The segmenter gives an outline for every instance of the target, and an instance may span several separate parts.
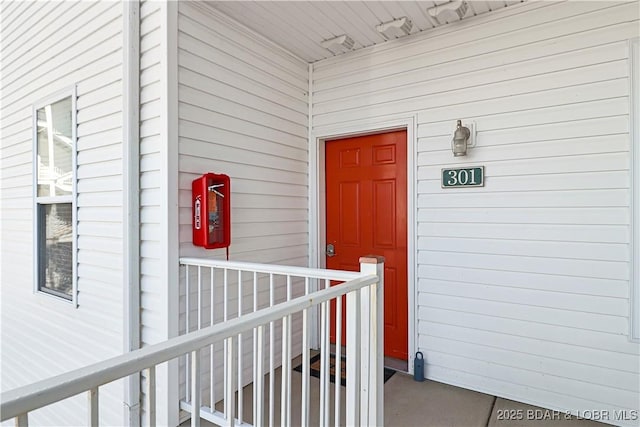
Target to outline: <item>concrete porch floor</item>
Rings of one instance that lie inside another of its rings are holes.
[[[556,412],[433,381],[415,382],[413,377],[397,371],[384,385],[384,426],[427,427],[526,427],[532,426],[559,427],[604,427],[602,423],[565,416]],[[310,409],[310,425],[319,425],[319,380],[311,376],[310,397],[312,403]],[[244,422],[252,422],[251,408],[252,384],[244,388]],[[300,393],[296,392],[292,394],[292,425],[296,426],[300,425]],[[280,402],[279,393],[280,387],[278,370],[276,373],[275,425],[280,425],[279,414]],[[300,390],[302,374],[293,370],[292,375],[292,390]],[[344,425],[344,395],[343,393],[341,425]],[[213,424],[202,420],[201,426],[212,426]],[[333,382],[330,401],[333,402]],[[189,426],[188,420],[180,425]],[[333,415],[333,404],[329,412]],[[331,425],[335,425],[331,414]],[[264,423],[269,423],[266,415]],[[547,419],[541,420],[545,415]]]
[[[572,417],[567,418],[562,414],[541,408],[433,381],[415,382],[411,376],[397,372],[385,385],[385,426],[446,427],[521,427],[535,426],[558,427],[601,427],[605,424]],[[535,419],[536,414],[540,419],[547,415],[547,420]],[[505,414],[513,415],[511,419],[506,419]]]

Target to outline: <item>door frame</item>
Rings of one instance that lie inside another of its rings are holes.
[[[326,268],[326,260],[324,256],[326,229],[325,140],[383,133],[396,130],[406,130],[407,134],[407,259],[408,299],[408,373],[413,375],[413,362],[417,344],[416,315],[417,307],[416,264],[416,246],[417,234],[416,224],[417,195],[416,178],[417,116],[409,116],[391,117],[379,120],[366,120],[341,124],[336,126],[315,128],[309,136],[309,266],[316,268]],[[312,329],[312,342],[317,348],[319,331]]]

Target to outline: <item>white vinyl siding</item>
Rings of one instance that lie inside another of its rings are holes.
[[[2,365],[2,391],[17,387],[120,354],[123,348],[122,229],[122,95],[122,5],[109,2],[7,2],[2,4],[1,46],[2,64],[1,76],[2,96],[0,131],[2,135],[1,162],[1,207]],[[33,104],[76,85],[77,93],[77,266],[78,308],[34,292],[33,165]],[[29,417],[33,425],[81,425],[87,422],[86,396],[79,396],[35,412]],[[109,425],[123,425],[122,382],[118,381],[101,388],[100,411],[102,423]]]
[[[638,181],[640,174],[640,53],[640,36],[630,41],[629,45],[630,53],[630,110],[631,142],[631,186],[632,210],[632,227],[631,276],[632,286],[630,292],[632,315],[630,321],[630,339],[640,342],[640,185]]]
[[[206,172],[229,174],[231,181],[231,235],[230,258],[236,260],[306,266],[308,262],[308,184],[307,179],[308,65],[201,3],[181,2],[179,8],[178,24],[179,138],[179,166],[180,256],[225,257],[225,250],[205,250],[192,245],[191,181]],[[184,289],[181,289],[181,331],[184,331]],[[191,330],[196,328],[196,313],[191,316]],[[252,345],[244,345],[245,353],[249,355]],[[294,335],[294,340],[299,348],[300,337]],[[248,295],[246,306],[253,306]],[[191,291],[195,297],[196,287],[192,286]],[[244,363],[245,370],[250,368],[249,363]],[[194,297],[191,307],[197,306]]]
[[[180,235],[181,256],[224,256],[224,250],[209,251],[192,246],[191,181],[206,172],[225,173],[231,177],[232,231],[231,258],[236,260],[307,265],[307,229],[308,205],[307,188],[307,95],[308,85],[306,64],[256,36],[250,34],[200,5],[188,2],[180,4],[179,25],[179,119],[180,143],[179,147]]]
[[[161,85],[162,71],[161,57],[162,29],[161,6],[159,2],[143,1],[140,7],[140,175],[140,202],[141,310],[141,335],[143,343],[148,344],[160,342],[167,338],[164,334],[161,323],[162,309],[158,304],[159,293],[167,290],[159,287],[162,281],[161,266],[166,261],[162,261],[160,248],[163,235],[160,225],[162,216],[160,190],[162,186],[161,169],[161,104],[162,90]]]
[[[141,347],[161,342],[170,338],[169,327],[169,286],[176,286],[169,279],[163,267],[178,260],[167,260],[163,250],[167,243],[169,226],[163,227],[169,209],[164,201],[163,194],[167,194],[168,171],[162,160],[168,151],[167,136],[167,116],[162,105],[167,102],[166,59],[167,15],[167,3],[152,1],[141,1],[140,8],[140,168],[140,327]],[[171,413],[177,413],[172,404],[177,406],[168,382],[172,367],[164,367],[157,370],[157,383],[159,387],[157,419],[159,424],[171,424]],[[141,414],[142,424],[147,423],[148,419],[145,394],[146,378],[142,377],[142,407]]]
[[[416,346],[425,355],[428,378],[550,408],[575,411],[583,409],[639,410],[640,346],[629,341],[630,225],[630,164],[629,57],[627,40],[638,36],[638,3],[590,2],[540,2],[512,6],[504,10],[435,29],[411,40],[401,40],[314,64],[313,133],[319,137],[349,123],[384,121],[390,117],[417,116],[417,249]],[[485,166],[485,187],[441,189],[441,167]],[[477,122],[477,143],[464,158],[454,158],[449,145],[458,119]]]

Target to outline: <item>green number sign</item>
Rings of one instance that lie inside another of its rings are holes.
[[[484,166],[479,167],[448,169],[442,169],[442,183],[441,181],[442,188],[457,187],[484,186]]]

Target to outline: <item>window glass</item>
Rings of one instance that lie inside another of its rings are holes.
[[[71,301],[75,298],[75,234],[75,159],[74,104],[72,95],[52,103],[37,107],[34,111],[35,128],[34,137],[34,166],[36,182],[35,198],[36,276],[35,289]]]
[[[73,148],[72,133],[72,107],[71,96],[55,103],[48,105],[37,110],[37,180],[39,197],[50,197],[72,195],[73,174],[72,167],[72,152]]]
[[[72,203],[53,203],[39,206],[40,222],[41,244],[40,280],[40,289],[70,299],[72,295],[73,281],[73,258],[72,254],[73,246]]]

